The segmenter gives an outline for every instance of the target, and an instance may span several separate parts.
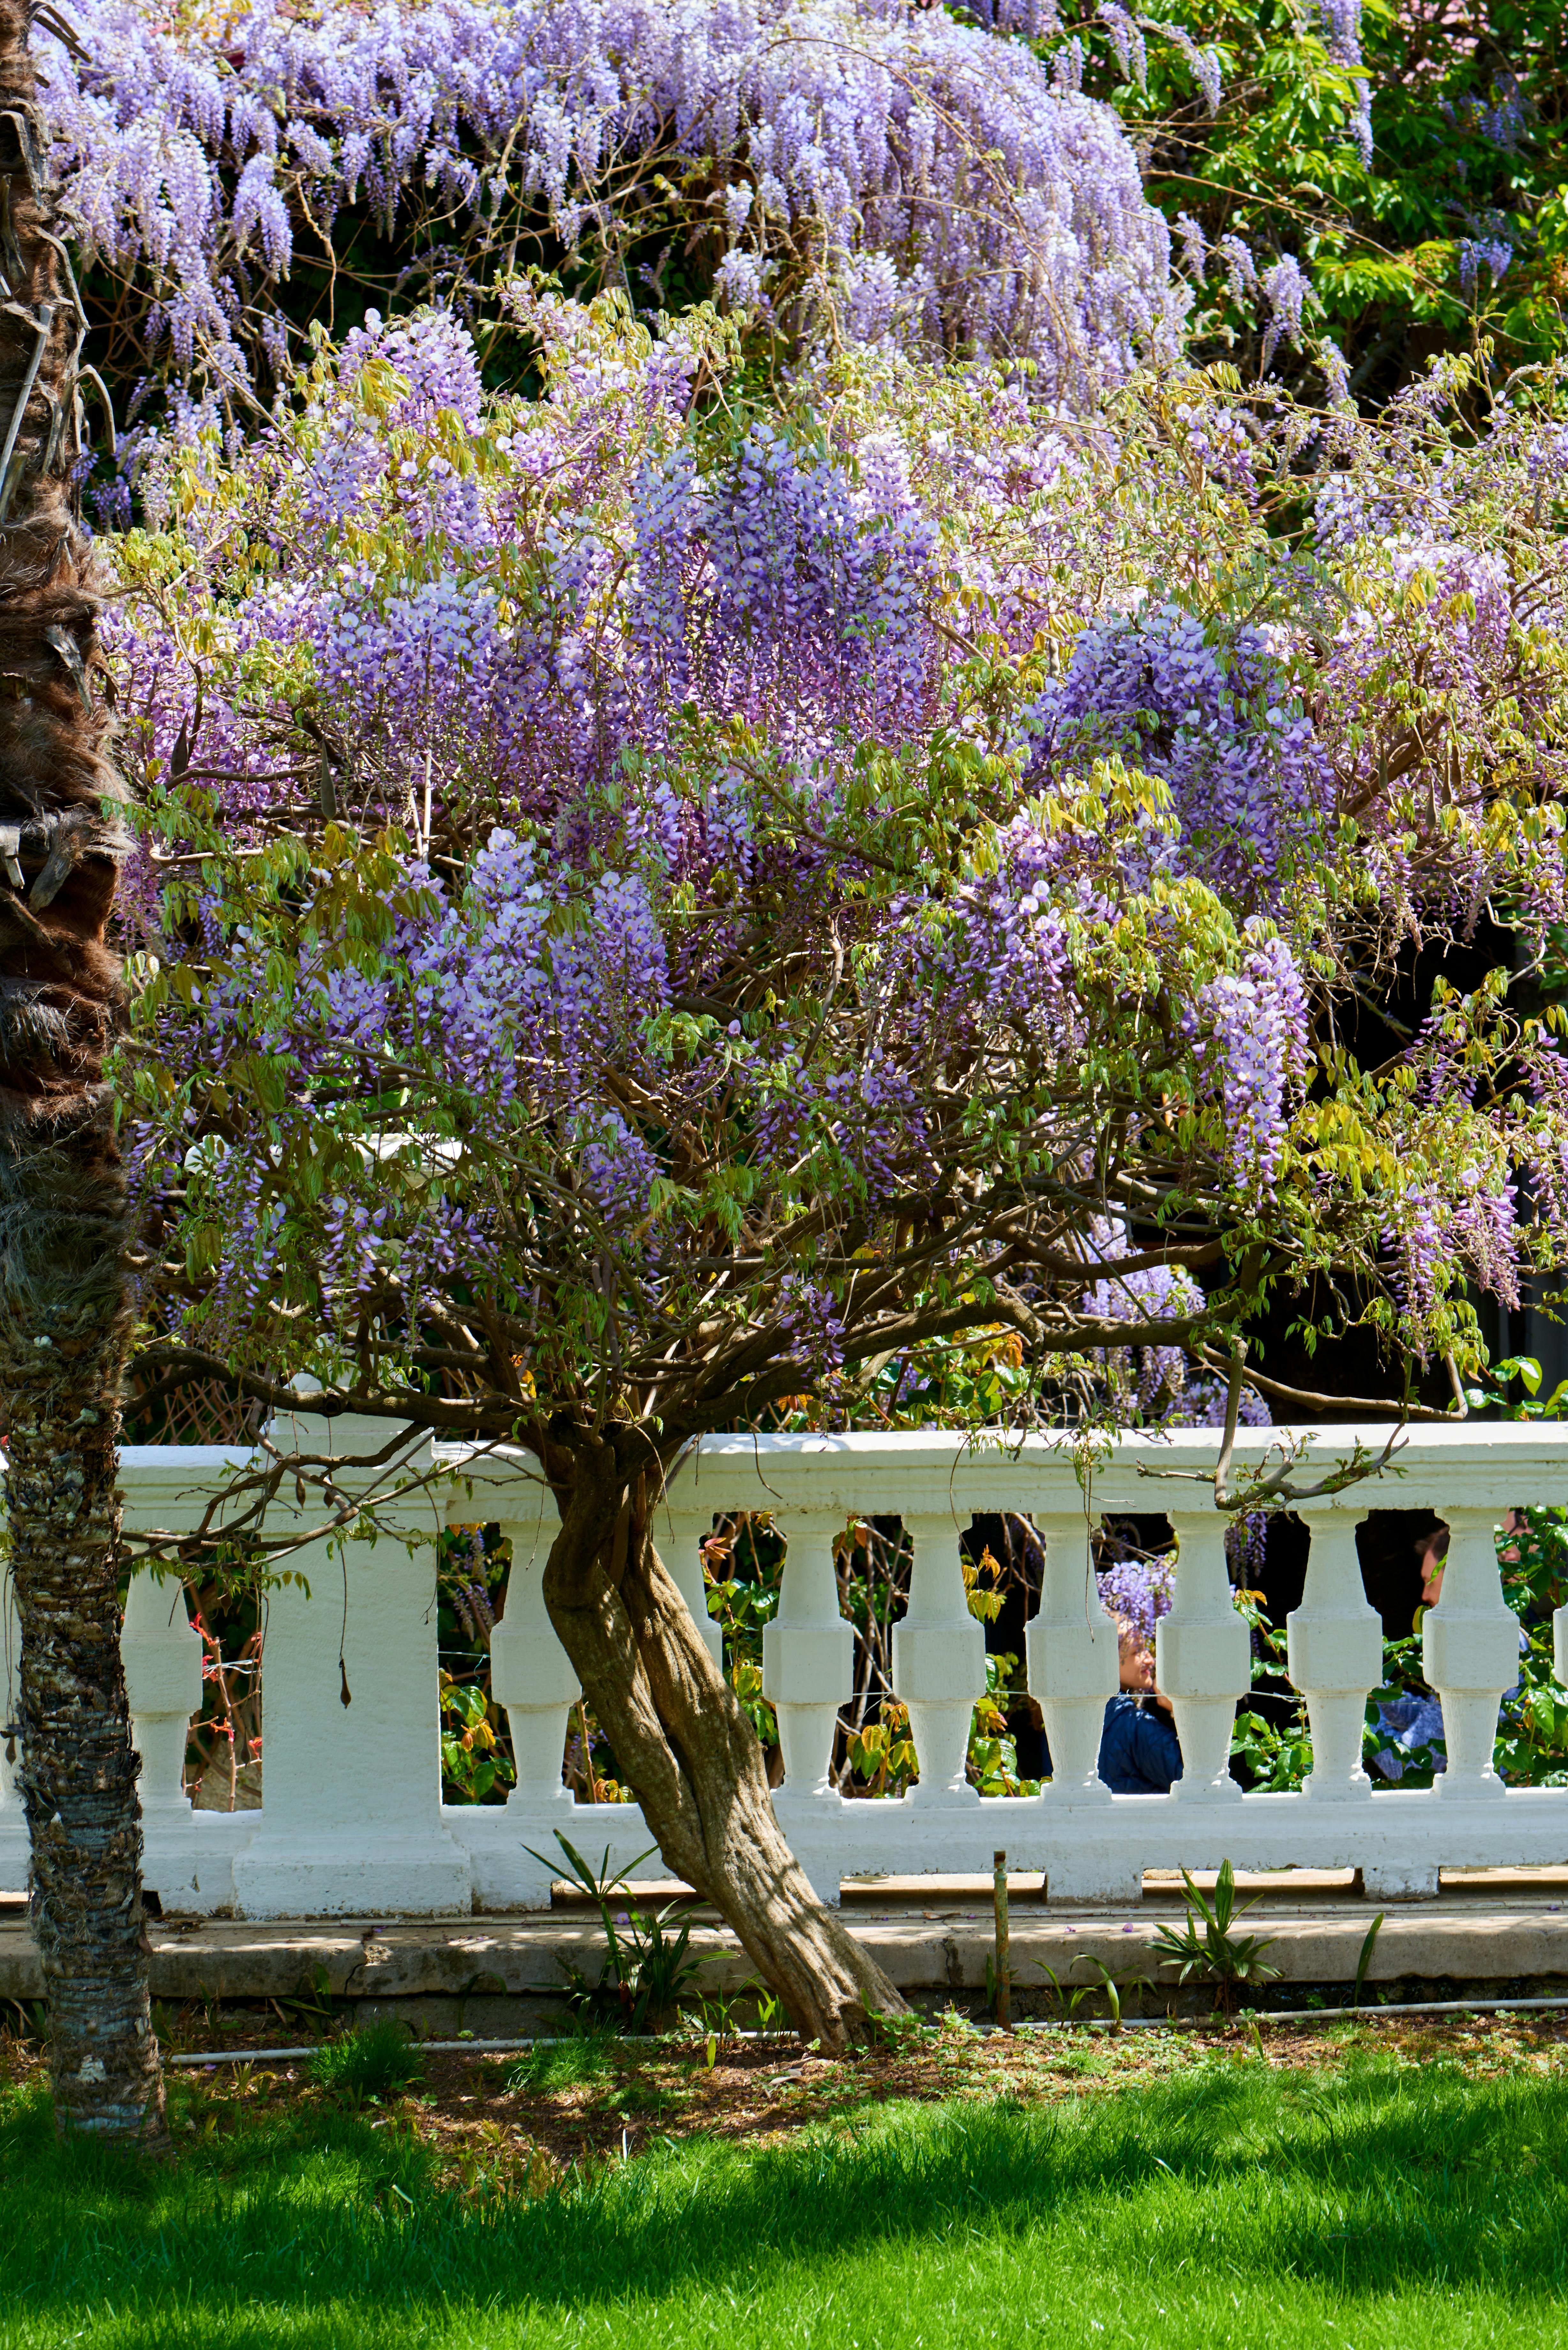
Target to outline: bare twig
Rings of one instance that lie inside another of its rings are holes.
[[[1381,1473],[1406,1441],[1403,1420],[1393,1427],[1380,1454],[1375,1455],[1357,1440],[1349,1461],[1342,1461],[1313,1485],[1294,1485],[1290,1475],[1301,1456],[1292,1446],[1281,1445],[1279,1467],[1265,1474],[1262,1467],[1243,1488],[1232,1491],[1231,1478],[1241,1391],[1246,1380],[1246,1343],[1238,1340],[1231,1356],[1229,1369],[1226,1418],[1220,1450],[1212,1478],[1216,1509],[1227,1513],[1242,1513],[1271,1506],[1286,1505],[1327,1496]],[[1140,1462],[1139,1475],[1189,1482],[1210,1482],[1201,1471],[1163,1471]]]

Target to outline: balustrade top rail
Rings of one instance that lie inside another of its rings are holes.
[[[1213,1507],[1202,1481],[1213,1478],[1220,1432],[1199,1427],[1157,1434],[1127,1431],[1102,1448],[1085,1447],[1081,1471],[1071,1438],[988,1430],[976,1438],[942,1430],[831,1434],[714,1434],[701,1439],[676,1466],[667,1491],[670,1506],[730,1512],[844,1506],[863,1515],[1006,1511],[1060,1514],[1092,1506],[1155,1514]],[[1529,1500],[1568,1497],[1568,1426],[1468,1420],[1409,1425],[1397,1432],[1397,1450],[1382,1472],[1301,1506],[1361,1513],[1372,1507],[1437,1507],[1435,1492],[1455,1506],[1505,1509]],[[1376,1461],[1395,1432],[1391,1423],[1345,1423],[1240,1430],[1235,1442],[1233,1480],[1279,1461],[1282,1447],[1295,1458],[1294,1479],[1309,1484],[1360,1451]],[[434,1457],[453,1471],[499,1486],[510,1476],[538,1478],[537,1463],[514,1448],[436,1445]]]
[[[704,1609],[701,1541],[720,1513],[770,1512],[785,1544],[778,1608],[763,1637],[763,1686],[778,1721],[786,1774],[774,1804],[803,1865],[830,1899],[844,1876],[985,1870],[999,1842],[1015,1868],[1040,1867],[1054,1898],[1133,1898],[1147,1866],[1359,1866],[1377,1897],[1435,1890],[1438,1866],[1568,1863],[1568,1789],[1504,1789],[1490,1759],[1501,1697],[1517,1679],[1520,1627],[1503,1598],[1493,1530],[1508,1507],[1568,1500],[1568,1428],[1469,1421],[1407,1428],[1382,1472],[1299,1504],[1311,1543],[1303,1600],[1289,1619],[1289,1671],[1311,1718],[1314,1771],[1301,1794],[1242,1795],[1228,1769],[1234,1711],[1251,1685],[1251,1637],[1233,1603],[1211,1483],[1220,1440],[1215,1429],[1126,1436],[1078,1463],[1068,1440],[931,1432],[706,1438],[678,1463],[655,1523],[659,1548],[716,1657],[721,1635]],[[169,1909],[235,1908],[251,1916],[465,1911],[547,1901],[550,1879],[527,1849],[547,1850],[556,1826],[624,1865],[651,1842],[637,1805],[579,1805],[562,1783],[563,1747],[577,1683],[544,1607],[541,1575],[557,1517],[534,1461],[514,1449],[439,1446],[427,1457],[430,1482],[378,1513],[408,1541],[321,1536],[319,1503],[280,1493],[275,1523],[309,1537],[290,1564],[306,1578],[269,1593],[264,1664],[264,1808],[244,1814],[193,1813],[182,1780],[188,1725],[202,1697],[202,1648],[177,1583],[133,1577],[122,1644],[141,1776],[147,1877]],[[1423,1618],[1424,1675],[1442,1700],[1449,1771],[1433,1789],[1373,1791],[1361,1762],[1365,1702],[1382,1679],[1382,1628],[1363,1588],[1355,1530],[1371,1510],[1430,1510],[1450,1528],[1442,1597]],[[1173,1704],[1185,1770],[1169,1795],[1112,1797],[1096,1776],[1101,1718],[1117,1682],[1116,1635],[1090,1573],[1089,1524],[1108,1512],[1169,1517],[1179,1538],[1173,1605],[1158,1627],[1158,1681]],[[1029,1515],[1043,1538],[1039,1608],[1025,1628],[1027,1685],[1044,1715],[1055,1774],[1039,1795],[981,1799],[964,1781],[969,1721],[985,1680],[984,1634],[968,1609],[959,1544],[971,1517],[999,1511]],[[512,1535],[512,1565],[491,1648],[492,1687],[509,1721],[518,1783],[505,1805],[442,1805],[431,1536],[482,1517]],[[829,1778],[839,1709],[856,1694],[855,1636],[839,1611],[833,1541],[850,1521],[898,1518],[913,1544],[909,1605],[892,1635],[892,1692],[908,1708],[920,1778],[903,1798],[846,1800]],[[254,1460],[242,1447],[127,1448],[121,1461],[128,1523],[143,1530],[191,1525],[228,1476]],[[1387,1443],[1387,1423],[1241,1430],[1233,1481],[1290,1451],[1298,1485]],[[0,1885],[24,1882],[26,1844],[16,1791],[0,1749]],[[386,1423],[307,1421],[309,1449],[365,1456],[386,1441]],[[0,1593],[0,1698],[14,1719],[16,1625]],[[1558,1675],[1568,1667],[1568,1610],[1557,1611]]]

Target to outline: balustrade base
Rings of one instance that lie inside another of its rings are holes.
[[[1468,1777],[1461,1780],[1449,1772],[1434,1779],[1432,1791],[1445,1804],[1462,1804],[1475,1803],[1494,1804],[1507,1798],[1509,1792],[1506,1783],[1494,1772],[1489,1771],[1479,1778]]]
[[[1239,1783],[1229,1777],[1201,1780],[1184,1777],[1174,1783],[1169,1792],[1171,1801],[1187,1810],[1207,1807],[1227,1810],[1244,1800],[1244,1792]]]
[[[1499,1862],[1499,1815],[1494,1803],[1437,1798],[1431,1790],[1378,1792],[1369,1803],[1303,1802],[1295,1794],[1244,1794],[1207,1802],[1158,1795],[1112,1796],[1107,1803],[1077,1804],[1046,1790],[1040,1795],[922,1806],[902,1799],[773,1798],[781,1828],[820,1899],[836,1905],[844,1880],[973,1875],[988,1866],[993,1850],[1006,1849],[1010,1873],[1044,1875],[1052,1902],[1134,1902],[1148,1869],[1216,1869],[1228,1857],[1237,1869],[1363,1869],[1368,1891],[1382,1899],[1419,1899],[1437,1890],[1438,1867],[1488,1869]],[[1568,1866],[1568,1791],[1513,1790],[1507,1795],[1509,1861],[1526,1866]]]
[[[592,1871],[600,1877],[630,1870],[640,1862],[639,1876],[663,1876],[663,1866],[639,1805],[581,1804],[564,1787],[560,1798],[514,1795],[505,1806],[442,1806],[442,1826],[468,1856],[474,1901],[482,1910],[549,1910],[553,1883],[570,1877],[569,1866],[556,1842],[557,1832],[571,1843]]]
[[[265,1827],[233,1863],[234,1898],[237,1915],[251,1918],[347,1915],[449,1914],[472,1908],[473,1871],[468,1850],[441,1829],[421,1833],[389,1825],[381,1828],[269,1835]]]
[[[1300,1790],[1303,1798],[1321,1806],[1325,1804],[1357,1805],[1369,1804],[1374,1793],[1369,1774],[1363,1771],[1352,1776],[1326,1778],[1315,1773],[1309,1773]]]
[[[143,1885],[155,1890],[162,1908],[205,1915],[232,1904],[234,1848],[213,1851],[212,1838],[198,1838],[196,1815],[188,1803],[143,1811]]]
[[[1063,1810],[1105,1812],[1114,1800],[1112,1791],[1102,1780],[1096,1779],[1083,1781],[1053,1780],[1044,1783],[1040,1799],[1050,1815]]]
[[[254,1812],[196,1812],[172,1804],[150,1812],[143,1819],[142,1882],[165,1913],[213,1917],[232,1912],[234,1903],[234,1862],[254,1834],[259,1815]],[[29,1871],[28,1837],[18,1808],[16,1816],[0,1822],[0,1891],[20,1895],[27,1890]]]
[[[984,1799],[965,1805],[774,1798],[781,1826],[820,1898],[836,1905],[841,1882],[989,1876],[992,1851],[1005,1848],[1012,1876],[1044,1875],[1051,1903],[1136,1903],[1146,1870],[1213,1869],[1228,1857],[1238,1869],[1359,1870],[1369,1903],[1423,1903],[1438,1897],[1438,1869],[1492,1869],[1504,1848],[1512,1866],[1568,1868],[1568,1790],[1509,1790],[1504,1806],[1419,1790],[1378,1792],[1369,1803],[1304,1803],[1293,1795],[1247,1794],[1237,1804],[1181,1806],[1162,1796],[1114,1797],[1108,1805],[1076,1805],[1053,1797]],[[551,1877],[525,1848],[552,1856],[558,1826],[594,1869],[632,1869],[642,1878],[665,1873],[638,1806],[543,1803],[521,1817],[512,1806],[443,1807],[437,1834],[411,1839],[391,1827],[366,1835],[264,1831],[264,1813],[195,1814],[191,1830],[166,1835],[149,1823],[143,1878],[165,1910],[281,1918],[393,1913],[410,1918],[549,1908]],[[19,1818],[0,1820],[0,1891],[21,1896],[27,1886],[27,1839]]]

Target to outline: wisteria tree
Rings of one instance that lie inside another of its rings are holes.
[[[1187,296],[1116,118],[1081,94],[1082,45],[1047,5],[923,10],[878,0],[250,10],[237,25],[87,0],[73,29],[44,10],[33,181],[50,150],[94,304],[111,307],[111,380],[151,365],[174,393],[121,436],[95,510],[123,526],[109,640],[145,823],[125,895],[135,1014],[114,1072],[134,1171],[143,1405],[214,1379],[265,1408],[307,1373],[322,1397],[389,1423],[521,1443],[563,1510],[545,1596],[670,1866],[721,1905],[803,2029],[836,2043],[896,1995],[814,1901],[778,1836],[753,1733],[688,1620],[650,1536],[659,1483],[696,1434],[801,1411],[888,1418],[931,1409],[949,1348],[1006,1334],[1048,1422],[1077,1364],[1136,1345],[1151,1408],[1284,1294],[1314,1326],[1370,1325],[1400,1387],[1422,1357],[1475,1358],[1474,1295],[1560,1254],[1564,1075],[1551,1024],[1500,968],[1467,997],[1438,983],[1416,1030],[1363,1066],[1356,1014],[1409,952],[1503,924],[1523,976],[1562,909],[1562,435],[1552,386],[1500,402],[1450,370],[1362,425],[1326,353],[1327,419],[1179,363]],[[88,1119],[106,1248],[77,1291],[94,1392],[71,1459],[105,1498],[127,1299],[113,1144]],[[1262,362],[1303,325],[1301,269],[1186,229],[1182,267],[1267,297]],[[65,895],[95,1013],[108,1010],[107,836],[84,834]],[[367,234],[400,286],[437,289],[444,307],[308,343],[357,282]],[[135,2071],[134,1855],[129,1846],[122,2043],[104,2117]],[[108,1518],[99,1512],[89,1638],[112,1636]],[[88,684],[77,783],[113,797]],[[579,308],[517,274],[531,260],[603,298]],[[96,1116],[99,1026],[67,1074]],[[1210,103],[1221,61],[1166,26]],[[1135,71],[1142,22],[1107,6],[1104,28]],[[112,1688],[92,1686],[93,1725],[125,1757]],[[90,613],[81,589],[63,625],[88,675]],[[1341,67],[1355,71],[1354,6],[1326,18]],[[627,295],[690,312],[650,336]],[[543,382],[543,399],[484,398],[486,380]]]
[[[530,253],[572,276],[679,298],[706,287],[745,329],[765,375],[812,351],[883,341],[936,352],[1011,351],[1056,399],[1083,404],[1151,352],[1175,359],[1186,295],[1169,279],[1167,236],[1113,115],[1082,97],[1072,57],[1055,72],[1012,34],[1034,24],[1028,8],[988,9],[988,31],[877,0],[746,1],[733,8],[587,5],[254,8],[234,22],[92,0],[74,11],[31,10],[38,74],[24,50],[25,17],[6,21],[17,145],[2,164],[14,197],[5,247],[5,361],[14,405],[0,492],[11,555],[16,894],[5,1044],[16,1153],[6,1232],[9,1503],[24,1629],[22,1731],[61,2116],[111,2128],[160,2123],[137,1885],[134,1773],[118,1670],[113,1473],[123,1359],[132,1311],[114,1120],[98,1062],[119,1003],[107,931],[117,847],[86,556],[75,522],[85,469],[80,395],[131,400],[117,478],[92,492],[100,524],[129,520],[148,424],[160,387],[210,399],[231,430],[265,424],[260,400],[289,378],[314,303],[327,316],[364,274],[358,241],[381,236],[391,272],[469,306]],[[286,684],[281,698],[321,765],[317,810],[361,815],[391,705],[361,738],[357,712],[307,713]],[[176,586],[165,687],[195,686],[182,740],[137,781],[199,788],[214,735],[202,727],[204,662]],[[430,741],[416,831],[423,856],[475,848],[483,795],[470,806]],[[416,554],[421,614],[450,610],[461,647],[472,614],[467,557],[449,580],[439,528]],[[456,385],[398,424],[414,446],[437,431]],[[382,868],[357,868],[371,837],[350,831],[351,888],[384,894]],[[159,936],[171,915],[143,872],[143,922]],[[281,800],[228,840],[275,840]],[[286,669],[306,652],[283,629],[266,640]],[[107,380],[85,364],[78,324],[90,326]],[[73,244],[88,306],[79,320],[66,245]],[[309,553],[295,584],[308,598],[318,575]],[[427,663],[426,703],[451,681]]]
[[[717,1903],[803,2030],[835,2045],[896,1995],[805,1887],[773,1820],[759,1748],[656,1554],[659,1486],[694,1436],[797,1410],[895,1418],[956,1344],[1015,1333],[1044,1419],[1071,1364],[1113,1345],[1220,1364],[1269,1298],[1327,1288],[1386,1345],[1396,1390],[1423,1357],[1477,1359],[1473,1295],[1560,1257],[1568,1133],[1556,1013],[1521,1010],[1502,971],[1467,997],[1438,983],[1417,1032],[1365,1067],[1346,1021],[1412,941],[1462,940],[1489,905],[1528,961],[1563,907],[1563,431],[1546,397],[1498,407],[1478,437],[1438,374],[1374,425],[1305,414],[1220,374],[1137,382],[1076,419],[992,373],[863,351],[817,359],[783,408],[747,405],[732,325],[708,310],[654,338],[613,298],[583,309],[512,282],[503,298],[546,383],[542,400],[485,399],[468,336],[440,312],[327,347],[265,436],[241,445],[196,411],[144,452],[112,645],[148,830],[127,885],[139,929],[133,1027],[119,1076],[138,1153],[150,1397],[214,1378],[265,1405],[308,1372],[327,1407],[524,1447],[561,1506],[545,1589],[553,1619],[672,1870]]]

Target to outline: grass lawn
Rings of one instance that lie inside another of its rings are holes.
[[[174,2081],[179,2158],[168,2167],[57,2144],[36,2057],[0,2043],[0,2345],[117,2345],[127,2350],[545,2345],[968,2350],[968,2345],[1365,2350],[1568,2343],[1568,2035],[1504,2021],[1456,2027],[1379,2025],[1106,2041],[1072,2029],[1008,2044],[950,2030],[902,2051],[839,2066],[763,2051],[632,2050],[579,2043],[514,2064],[434,2060],[413,2095],[356,2106],[353,2086],[253,2070]]]

